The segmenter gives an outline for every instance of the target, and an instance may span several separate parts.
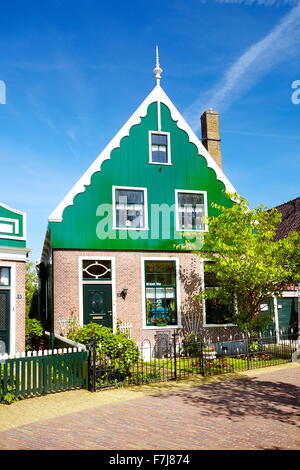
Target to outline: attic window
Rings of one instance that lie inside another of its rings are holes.
[[[162,164],[171,164],[170,156],[169,133],[154,132],[150,131],[149,137],[149,141],[150,153],[149,163]]]

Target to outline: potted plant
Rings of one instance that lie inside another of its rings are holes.
[[[206,359],[216,359],[216,354],[215,347],[212,345],[208,346],[204,346],[202,352],[203,350],[203,358]]]
[[[156,326],[167,326],[167,321],[165,316],[161,316],[157,318],[156,319]]]

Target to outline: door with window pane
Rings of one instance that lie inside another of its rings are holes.
[[[84,319],[84,324],[91,323],[97,323],[101,325],[109,328],[113,328],[112,307],[112,288],[111,284],[95,284],[93,285],[89,284],[84,284],[83,287],[83,297]]]
[[[283,339],[287,337],[290,339],[296,339],[298,336],[298,298],[292,297],[283,297],[278,299],[277,304],[278,312],[278,316],[279,330],[283,337]]]
[[[9,330],[10,308],[10,290],[4,290],[0,289],[0,354],[9,353]]]

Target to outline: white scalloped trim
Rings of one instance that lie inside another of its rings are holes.
[[[49,222],[61,222],[64,209],[73,204],[74,197],[78,194],[85,191],[85,186],[89,185],[91,181],[91,176],[96,172],[101,170],[101,166],[104,161],[110,158],[111,151],[120,146],[120,142],[122,138],[129,135],[131,127],[140,123],[142,118],[146,116],[148,107],[152,102],[159,102],[165,104],[169,109],[173,120],[177,122],[178,127],[186,132],[189,137],[189,141],[195,144],[200,155],[206,158],[208,166],[215,171],[217,179],[221,181],[225,185],[226,191],[232,193],[237,192],[228,179],[204,146],[168,97],[161,87],[157,85],[146,98],[129,119],[99,155],[87,170],[48,217]]]

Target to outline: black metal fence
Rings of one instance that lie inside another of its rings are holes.
[[[292,361],[292,355],[297,353],[300,349],[300,343],[299,338],[291,339],[287,336],[283,337],[279,341],[273,336],[253,338],[246,337],[242,339],[212,343],[208,344],[202,340],[190,342],[183,341],[178,335],[173,334],[169,341],[153,345],[146,339],[136,352],[117,355],[112,360],[107,353],[103,355],[100,345],[95,341],[91,344],[89,359],[89,390],[94,391],[121,386],[146,384],[174,380],[179,380],[195,374],[207,376],[236,372],[282,364]]]

